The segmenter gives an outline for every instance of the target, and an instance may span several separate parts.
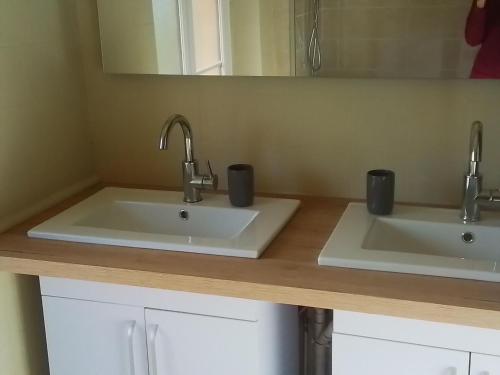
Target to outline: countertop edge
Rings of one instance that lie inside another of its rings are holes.
[[[25,259],[0,255],[0,270],[24,275],[58,277],[73,279],[170,290],[258,300],[267,302],[376,314],[405,318],[490,329],[500,329],[500,311],[439,304],[391,298],[369,296],[358,294],[319,290],[240,281],[187,275],[136,270],[42,260]]]
[[[30,240],[24,235],[28,229],[78,202],[105,186],[111,186],[146,189],[151,187],[113,184],[99,184],[82,191],[41,213],[0,235],[0,271],[37,276],[47,276],[189,292],[258,300],[276,303],[367,313],[490,329],[500,329],[500,283],[393,274],[389,273],[335,268],[327,269],[317,266],[316,258],[347,203],[352,200],[333,198],[303,196],[301,208],[269,247],[261,260],[244,261],[236,259],[213,258],[205,255],[192,255],[169,252],[163,254],[152,251],[122,249],[65,244],[54,245]],[[210,272],[200,271],[198,259],[211,267]],[[263,194],[269,196],[298,198],[291,195]],[[127,254],[124,262],[121,254]]]

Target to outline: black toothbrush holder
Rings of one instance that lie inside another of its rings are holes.
[[[238,207],[247,207],[253,205],[254,195],[254,171],[252,166],[248,164],[235,164],[229,166],[227,170],[229,199],[232,205]]]
[[[395,177],[395,173],[390,170],[379,169],[375,170],[372,170],[367,173],[367,208],[370,213],[376,215],[389,215],[392,213],[394,205]]]

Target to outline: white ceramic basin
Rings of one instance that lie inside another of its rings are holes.
[[[409,206],[396,206],[393,214],[389,216],[375,216],[368,213],[365,204],[351,203],[347,208],[318,258],[319,265],[336,266],[354,268],[452,277],[492,281],[500,281],[500,214],[491,212],[483,212],[481,222],[473,224],[465,224],[460,221],[458,210],[429,208]],[[465,242],[463,233],[468,240],[473,238],[472,242]]]
[[[112,188],[106,188],[27,232],[29,237],[90,243],[179,251],[252,258],[257,258],[286,223],[298,207],[300,202],[296,200],[269,198],[256,198],[253,206],[248,208],[235,208],[230,205],[227,196],[204,194],[204,200],[194,204],[183,203],[183,193],[179,192]]]

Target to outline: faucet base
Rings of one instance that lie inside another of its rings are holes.
[[[198,175],[198,164],[196,160],[191,161],[183,161],[183,175],[184,197],[184,202],[189,203],[196,203],[202,201],[202,197],[200,191],[201,183],[199,187],[195,180]]]
[[[480,208],[477,199],[481,192],[482,188],[482,175],[466,175],[464,178],[464,196],[461,213],[461,219],[466,223],[476,222],[480,220]]]

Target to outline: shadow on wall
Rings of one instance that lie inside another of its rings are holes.
[[[29,374],[36,375],[41,375],[45,374],[49,375],[48,358],[45,337],[45,333],[43,321],[43,314],[42,305],[39,282],[37,277],[22,275],[15,275],[18,285],[18,300],[21,311],[26,312],[21,316],[22,321],[24,341],[26,342],[26,357],[29,364],[28,368]]]
[[[2,311],[3,326],[0,333],[0,356],[1,364],[0,373],[8,375],[49,375],[48,363],[41,301],[38,279],[32,276],[18,275],[13,275],[5,273],[0,273],[0,289],[1,299],[0,311]]]

